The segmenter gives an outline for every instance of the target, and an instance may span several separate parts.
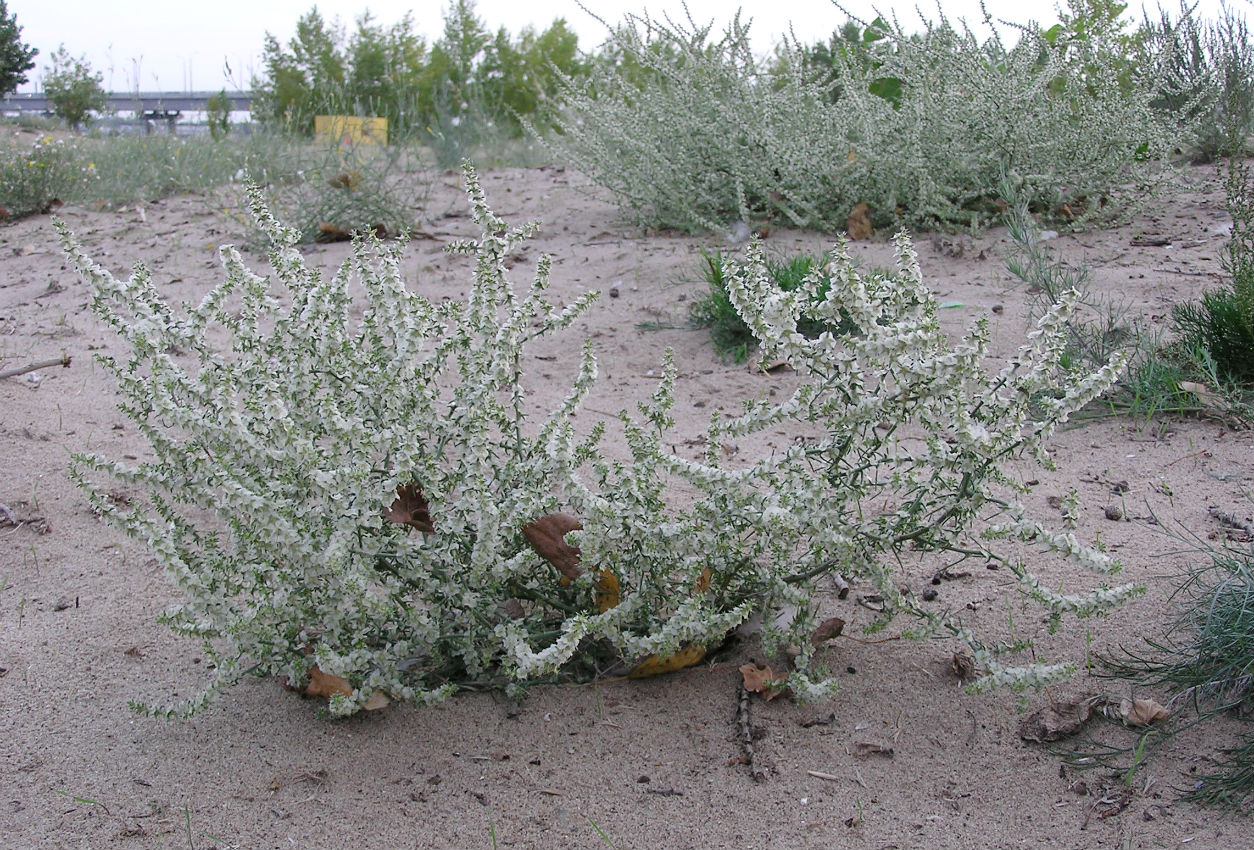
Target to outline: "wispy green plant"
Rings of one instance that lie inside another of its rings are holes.
[[[1248,718],[1254,707],[1254,559],[1248,547],[1220,546],[1195,538],[1188,542],[1211,563],[1190,570],[1182,579],[1172,598],[1179,614],[1162,637],[1148,638],[1144,649],[1125,649],[1119,655],[1102,659],[1101,674],[1126,679],[1146,687],[1167,688],[1171,695],[1171,704],[1177,713],[1192,712],[1192,721],[1177,718],[1174,733],[1221,714],[1235,714]],[[1215,770],[1196,778],[1184,796],[1204,803],[1241,807],[1254,798],[1254,733],[1248,733],[1237,745],[1224,749]]]
[[[1227,207],[1233,219],[1232,232],[1223,257],[1223,267],[1229,278],[1226,287],[1205,293],[1199,301],[1178,305],[1172,314],[1181,340],[1205,348],[1213,359],[1222,377],[1246,384],[1254,383],[1254,185],[1251,181],[1248,165],[1237,156],[1229,159],[1225,184]]]
[[[293,176],[288,180],[268,181],[267,195],[272,208],[300,233],[304,242],[348,239],[350,235],[370,233],[383,237],[402,235],[413,226],[431,181],[417,175],[425,171],[424,159],[418,149],[406,145],[330,144],[314,142],[293,147],[285,170]]]
[[[746,323],[732,302],[727,286],[729,257],[719,250],[702,250],[702,274],[709,287],[709,293],[694,302],[690,309],[689,320],[694,327],[709,329],[715,350],[720,356],[738,362],[744,362],[756,351],[757,341],[752,330]],[[827,272],[830,255],[812,256],[803,254],[789,257],[764,257],[764,267],[771,281],[784,293],[801,289],[811,275],[818,277],[818,283],[811,289],[819,300],[825,299],[830,282]],[[804,315],[798,323],[798,331],[812,339],[825,330],[841,332],[841,328]]]
[[[1103,398],[1096,402],[1085,416],[1102,415],[1102,411],[1144,419],[1163,413],[1185,414],[1204,410],[1196,395],[1186,389],[1188,380],[1205,380],[1205,353],[1149,329],[1128,307],[1093,294],[1090,288],[1091,271],[1087,266],[1072,263],[1050,247],[1029,208],[1003,180],[1001,192],[1007,207],[1004,217],[1013,248],[1006,257],[1006,267],[1011,276],[1026,286],[1031,315],[1039,315],[1073,293],[1077,293],[1077,307],[1071,314],[1066,332],[1068,344],[1064,361],[1069,368],[1092,369],[1118,353],[1127,358],[1127,369]]]

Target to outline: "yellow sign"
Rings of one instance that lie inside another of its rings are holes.
[[[320,142],[336,143],[343,145],[370,144],[387,144],[388,122],[386,118],[336,115],[328,116],[320,115],[315,117],[315,139]]]

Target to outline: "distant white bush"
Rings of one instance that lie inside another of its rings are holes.
[[[931,227],[982,227],[999,214],[997,188],[1007,175],[1022,199],[1046,214],[1069,220],[1117,215],[1161,169],[1172,142],[1163,115],[1150,108],[1156,65],[1132,69],[1127,55],[1104,40],[1073,37],[1023,26],[1013,47],[994,34],[982,40],[970,29],[941,20],[915,36],[877,20],[860,39],[831,51],[827,68],[816,69],[800,45],[784,46],[768,68],[752,56],[746,27],[735,21],[717,41],[708,27],[686,27],[630,16],[612,34],[606,54],[620,61],[602,63],[591,78],[568,81],[566,113],[558,134],[547,139],[556,153],[612,192],[625,212],[643,226],[719,231],[734,222],[766,220],[807,228],[842,228],[855,206],[865,201],[884,219]]]

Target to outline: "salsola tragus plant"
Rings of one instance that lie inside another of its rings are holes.
[[[126,341],[129,355],[101,360],[117,379],[122,409],[151,444],[150,457],[134,464],[85,453],[73,457],[72,472],[102,516],[150,546],[186,599],[163,618],[177,632],[203,640],[216,677],[198,697],[152,713],[187,714],[246,673],[282,676],[297,689],[332,682],[330,710],[343,715],[396,698],[430,704],[468,682],[513,687],[567,672],[589,654],[635,662],[696,657],[756,611],[766,614],[765,648],[799,647],[789,685],[803,698],[831,693],[813,642],[821,581],[833,571],[872,582],[887,602],[881,625],[903,610],[921,618],[916,634],[953,633],[973,647],[982,686],[1040,684],[1068,671],[1067,665],[1013,667],[951,615],[927,610],[894,581],[899,562],[917,552],[942,551],[1001,561],[1053,617],[1101,611],[1138,591],[1103,584],[1119,563],[1026,517],[1004,463],[1025,455],[1047,462],[1043,443],[1057,425],[1111,383],[1117,363],[1080,376],[1062,371],[1067,301],[1044,315],[1023,349],[998,373],[985,372],[987,331],[982,323],[957,343],[942,332],[908,238],[898,237],[896,271],[863,279],[842,246],[792,293],[773,287],[758,249],[728,271],[728,293],[769,357],[786,357],[805,378],[789,399],[749,402],[741,415],[711,420],[703,459],[680,459],[668,447],[677,372],[669,356],[653,398],[615,424],[626,442],[603,450],[608,427],[574,417],[597,372],[587,343],[568,395],[548,416],[532,420],[522,380],[530,341],[565,328],[592,303],[588,294],[561,311],[545,300],[549,261],[542,258],[529,289],[515,292],[504,260],[534,228],[509,229],[488,207],[473,169],[464,176],[480,238],[449,247],[476,259],[468,300],[435,304],[405,289],[398,248],[362,240],[338,275],[324,280],[295,250],[297,234],[277,224],[254,191],[251,211],[272,240],[270,278],[249,272],[234,248],[221,252],[226,279],[197,305],[176,309],[163,300],[142,264],[124,281],[93,263],[60,224],[63,245],[94,291],[93,308]],[[1025,541],[1096,571],[1100,587],[1074,596],[1050,591],[1022,561],[993,551],[1003,537]],[[720,450],[730,439],[783,426],[803,437],[778,454],[732,462]],[[803,313],[844,330],[808,338],[796,331]],[[106,494],[119,483],[137,498],[125,506]]]
[[[930,227],[980,227],[998,219],[997,187],[1006,173],[1032,209],[1066,221],[1118,216],[1162,174],[1174,120],[1150,108],[1158,66],[1149,60],[1130,71],[1126,54],[1098,39],[1073,37],[1029,24],[1018,29],[1016,44],[1005,43],[991,26],[983,37],[963,22],[933,21],[917,36],[877,19],[854,50],[832,52],[829,66],[818,72],[800,45],[784,45],[769,68],[753,57],[746,26],[735,20],[719,38],[709,27],[630,17],[611,32],[608,51],[622,61],[602,64],[589,78],[568,81],[561,133],[543,140],[562,157],[613,193],[623,211],[643,226],[713,231],[764,220],[807,228],[840,228],[857,204],[867,202],[879,218]]]

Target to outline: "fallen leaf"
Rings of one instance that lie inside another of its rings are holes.
[[[1025,740],[1040,743],[1053,742],[1074,734],[1080,730],[1090,719],[1092,711],[1092,700],[1086,697],[1068,701],[1049,704],[1024,718],[1020,724],[1020,737]]]
[[[701,571],[694,583],[693,590],[693,595],[701,594],[707,591],[710,587],[712,572],[711,568],[707,567]]]
[[[356,190],[359,185],[362,181],[362,176],[359,171],[353,170],[338,174],[328,180],[329,185],[335,188],[341,188],[351,191]]]
[[[335,694],[341,694],[345,696],[351,696],[352,688],[348,681],[342,677],[321,671],[318,667],[314,666],[310,671],[309,682],[304,690],[306,696],[324,696],[329,698]]]
[[[628,679],[641,679],[672,672],[691,666],[701,661],[705,655],[705,647],[694,644],[689,644],[672,655],[660,658],[654,654],[639,662],[628,674]]]
[[[976,668],[974,658],[970,655],[966,653],[954,652],[951,659],[951,668],[960,682],[965,684],[975,679],[976,675]]]
[[[426,533],[435,533],[429,512],[429,506],[420,486],[414,483],[397,486],[397,499],[383,513],[384,518],[394,523],[408,525]]]
[[[892,746],[880,743],[863,741],[854,743],[854,747],[853,756],[860,758],[866,758],[872,755],[881,755],[891,759],[894,754],[894,750]]]
[[[621,591],[619,582],[615,574],[610,569],[600,569],[597,573],[598,578],[595,589],[595,599],[597,607],[599,613],[603,613],[617,606],[621,600]]]
[[[310,671],[309,682],[303,690],[304,695],[315,697],[325,697],[329,698],[336,694],[340,694],[346,697],[352,697],[353,690],[348,681],[342,677],[324,672],[315,666]],[[390,699],[387,694],[382,691],[375,691],[361,707],[367,711],[375,711],[383,708],[390,704]]]
[[[846,230],[848,237],[852,240],[867,240],[873,235],[873,229],[870,217],[870,208],[866,202],[861,202],[854,207],[846,222]]]
[[[502,614],[512,620],[523,619],[526,615],[526,611],[520,599],[515,598],[511,598],[498,603],[497,610]]]
[[[1200,383],[1187,381],[1183,381],[1179,383],[1180,389],[1195,395],[1204,407],[1216,409],[1223,407],[1223,400],[1220,395],[1205,385]]]
[[[553,513],[545,516],[523,526],[522,531],[532,548],[543,558],[555,567],[563,577],[562,584],[568,585],[583,573],[579,565],[581,554],[579,548],[571,545],[565,541],[566,534],[575,530],[581,530],[583,526],[579,519],[567,513]]]
[[[738,668],[742,675],[744,689],[750,692],[759,693],[768,701],[790,692],[784,684],[787,676],[777,676],[769,666],[759,666],[751,662]]]
[[[315,241],[320,242],[330,242],[347,241],[352,238],[351,232],[328,222],[320,222],[318,225],[318,232],[315,237]]]
[[[1120,713],[1126,725],[1140,727],[1153,725],[1167,719],[1170,715],[1170,711],[1152,699],[1125,699],[1120,702]]]
[[[845,625],[845,621],[838,617],[831,617],[819,624],[815,631],[811,637],[811,644],[817,646],[842,634]]]
[[[760,363],[756,366],[762,374],[778,374],[793,371],[793,368],[787,359],[782,358]]]
[[[367,701],[361,707],[367,711],[376,711],[384,708],[390,704],[390,698],[382,691],[375,691]]]

